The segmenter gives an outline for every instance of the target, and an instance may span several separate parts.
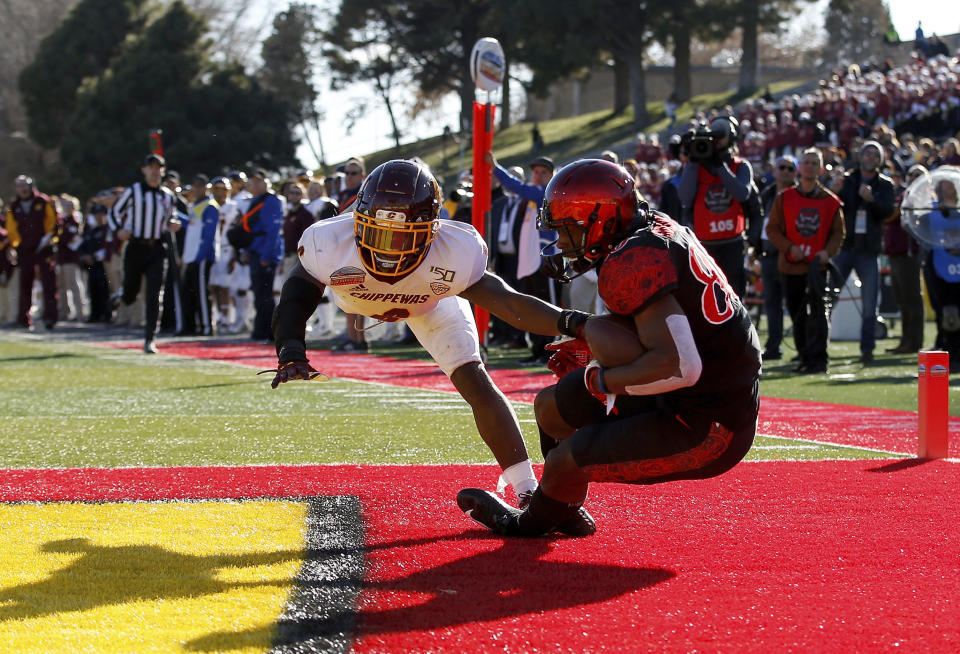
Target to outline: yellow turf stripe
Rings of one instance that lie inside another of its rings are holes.
[[[237,502],[195,502],[87,504],[73,503],[0,505],[0,644],[9,652],[69,652],[216,651],[259,652],[270,648],[275,622],[281,613],[303,559],[306,503],[260,500]]]

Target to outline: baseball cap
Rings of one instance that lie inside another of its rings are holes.
[[[778,157],[775,163],[778,165],[783,162],[789,163],[795,168],[798,166],[796,158],[791,155],[782,155]]]
[[[212,179],[211,181],[211,185],[222,185],[226,187],[228,186],[228,182],[227,177],[219,176]]]
[[[34,180],[30,176],[26,175],[20,175],[15,178],[14,182],[16,186],[25,185],[29,186],[33,186]]]
[[[555,166],[553,161],[548,157],[542,156],[536,158],[530,162],[529,167],[532,168],[538,166],[545,167],[551,172],[555,171]]]
[[[201,185],[205,186],[209,184],[209,178],[205,174],[199,173],[194,176],[193,180],[193,185]]]
[[[710,124],[710,131],[718,137],[729,136],[731,132],[731,124],[729,119],[725,116],[721,116],[713,119]]]
[[[245,182],[247,179],[247,175],[243,171],[239,170],[235,170],[228,173],[228,178],[232,181],[238,181]]]
[[[161,155],[154,153],[150,153],[144,158],[142,166],[147,166],[155,163],[160,165],[164,167],[166,166],[165,158]]]
[[[163,181],[172,181],[178,184],[181,182],[180,174],[175,170],[168,170],[163,176]]]
[[[269,181],[270,180],[269,176],[265,170],[266,169],[258,168],[252,170],[249,176],[252,178],[256,177],[261,179],[265,181]]]

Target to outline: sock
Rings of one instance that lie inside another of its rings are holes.
[[[237,327],[245,325],[246,322],[249,304],[249,296],[246,294],[242,295],[237,295],[235,306],[236,310],[235,323]]]
[[[537,487],[538,483],[532,469],[532,462],[527,458],[526,460],[512,465],[503,471],[498,481],[497,492],[502,494],[506,486],[509,485],[513,487],[515,493],[518,497],[525,493],[532,493]]]
[[[559,445],[560,441],[550,436],[544,432],[542,428],[538,425],[539,436],[541,452],[545,460],[550,451],[558,445]]]
[[[553,499],[543,493],[542,489],[538,487],[526,509],[516,519],[517,535],[530,536],[540,536],[552,532],[557,525],[576,514],[582,503],[570,504]]]

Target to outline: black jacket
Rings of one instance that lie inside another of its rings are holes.
[[[873,190],[874,200],[866,203],[859,195],[859,189],[863,182],[860,170],[856,169],[846,174],[839,196],[843,204],[846,232],[842,249],[879,254],[882,249],[882,238],[885,221],[892,215],[895,208],[894,188],[891,179],[881,174],[876,175],[869,183]],[[862,208],[866,210],[866,232],[860,234],[856,233],[857,212]]]

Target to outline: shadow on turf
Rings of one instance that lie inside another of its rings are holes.
[[[71,353],[58,353],[54,354],[0,358],[0,363],[12,362],[35,361],[41,361],[70,358],[90,358],[89,355],[83,355]]]
[[[199,556],[179,553],[154,545],[101,546],[84,537],[48,541],[40,548],[40,552],[79,555],[66,566],[54,571],[42,580],[0,590],[0,623],[15,620],[27,620],[41,616],[89,610],[100,606],[122,604],[135,601],[166,600],[225,592],[235,588],[289,585],[287,580],[271,580],[259,582],[227,582],[218,578],[223,569],[261,566],[305,558],[302,550]]]
[[[909,458],[897,461],[873,468],[869,468],[867,472],[884,473],[896,472],[913,468],[933,461],[936,459],[924,458]]]
[[[389,581],[363,582],[362,593],[398,598],[411,595],[415,604],[377,611],[364,611],[361,615],[357,635],[400,633],[413,631],[427,633],[439,629],[603,603],[619,596],[655,586],[676,577],[675,571],[656,567],[626,567],[591,563],[542,560],[554,547],[549,539],[507,539],[477,530],[442,538],[406,539],[379,544],[367,550],[373,550],[434,545],[449,540],[451,547],[459,547],[468,536],[470,540],[497,541],[501,546],[491,551],[484,551],[425,569],[414,566],[409,574]],[[296,618],[293,630],[301,640],[284,642],[281,651],[300,651],[298,644],[333,638],[344,623],[356,618],[355,614],[333,613],[320,621],[309,615]],[[184,643],[185,650],[203,652],[238,648],[273,637],[276,629],[271,625],[262,628],[235,632],[218,632]],[[313,584],[322,585],[350,583],[343,578]],[[323,553],[327,557],[337,552],[331,548]],[[427,602],[419,603],[424,595],[432,596]]]
[[[172,387],[165,390],[178,391],[202,389],[226,387],[263,383],[264,379],[258,379],[242,380],[212,384]]]

